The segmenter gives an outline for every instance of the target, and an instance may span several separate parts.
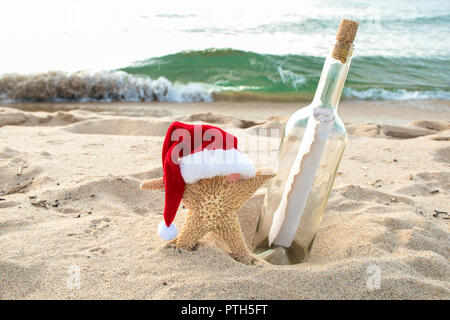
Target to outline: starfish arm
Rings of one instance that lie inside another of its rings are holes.
[[[176,247],[188,250],[193,250],[197,244],[200,239],[208,232],[208,230],[201,218],[199,214],[189,211],[185,222],[180,233],[177,238]]]
[[[250,198],[266,181],[270,179],[274,175],[265,174],[261,174],[258,172],[256,176],[252,178],[248,179],[241,180],[236,182],[229,182],[232,186],[231,190],[235,196],[239,198],[244,198],[240,200],[243,200],[242,204]]]
[[[238,218],[236,213],[224,221],[213,230],[215,234],[225,242],[231,252],[231,256],[236,260],[240,262],[248,265],[253,264],[254,259],[251,255],[247,247],[240,225]]]

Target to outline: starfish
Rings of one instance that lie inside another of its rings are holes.
[[[178,248],[182,249],[193,250],[198,243],[199,240],[209,232],[213,232],[217,236],[225,242],[231,252],[231,256],[236,260],[245,264],[253,264],[255,260],[251,255],[244,239],[238,218],[237,212],[246,201],[268,180],[275,175],[270,169],[262,169],[257,171],[254,177],[247,179],[240,179],[237,175],[220,176],[202,179],[192,184],[186,184],[182,201],[189,210],[186,220],[177,238],[170,242]],[[164,190],[164,184],[163,177],[142,182],[139,188],[149,190]]]

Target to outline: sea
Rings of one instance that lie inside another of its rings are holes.
[[[332,45],[340,20],[345,18],[357,20],[360,24],[355,43],[355,51],[343,94],[344,99],[377,100],[450,100],[450,1],[432,0],[423,1],[415,0],[350,1],[346,0],[296,1],[279,0],[275,1],[132,1],[18,1],[4,1],[0,6],[0,27],[3,31],[0,55],[0,101],[4,103],[35,101],[119,101],[136,102],[155,101],[182,102],[237,100],[307,101],[313,97],[325,59]]]

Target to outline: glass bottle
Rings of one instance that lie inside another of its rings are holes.
[[[275,264],[293,264],[302,262],[308,257],[317,231],[327,204],[328,199],[347,140],[346,128],[336,112],[350,65],[353,51],[354,34],[350,42],[342,43],[337,35],[337,40],[326,59],[314,98],[310,105],[299,110],[290,117],[285,126],[279,150],[279,163],[277,175],[271,179],[265,196],[263,209],[259,219],[253,243],[254,252],[269,262]]]

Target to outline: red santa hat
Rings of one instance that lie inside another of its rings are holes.
[[[167,241],[176,237],[178,233],[173,221],[185,190],[185,184],[192,184],[202,179],[233,174],[238,174],[244,178],[250,178],[255,176],[256,170],[254,165],[247,155],[237,149],[237,138],[221,129],[210,125],[190,125],[175,121],[168,129],[163,145],[162,156],[163,176],[165,188],[165,197],[164,220],[158,225],[158,233],[160,237]]]

